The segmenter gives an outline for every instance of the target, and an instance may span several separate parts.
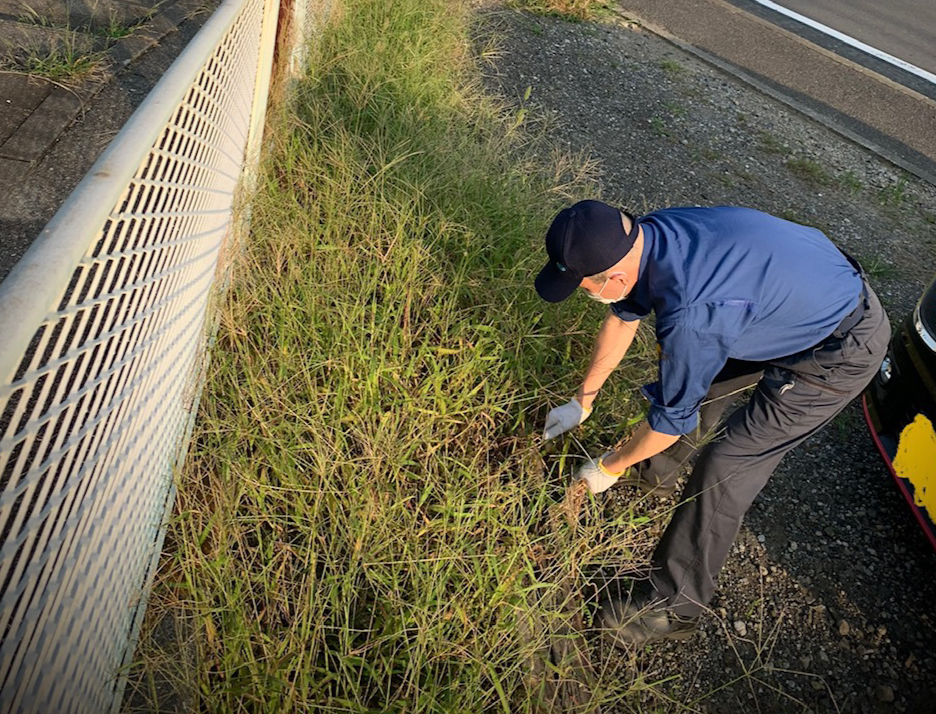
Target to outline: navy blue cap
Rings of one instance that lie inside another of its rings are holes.
[[[602,272],[619,262],[633,247],[638,231],[637,222],[633,217],[625,213],[631,220],[630,232],[625,232],[621,218],[622,211],[600,201],[584,200],[560,211],[553,221],[546,235],[545,243],[549,261],[536,278],[535,286],[540,297],[548,302],[559,302],[569,297],[579,285],[582,279]]]

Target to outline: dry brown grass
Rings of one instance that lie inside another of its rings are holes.
[[[584,21],[592,19],[602,11],[608,10],[610,6],[609,0],[512,0],[512,5],[529,11],[579,21]]]

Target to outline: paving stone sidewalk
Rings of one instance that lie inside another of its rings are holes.
[[[159,47],[182,26],[202,25],[219,2],[215,0],[0,0],[0,248],[0,281],[6,275],[47,220],[68,193],[58,186],[54,200],[36,178],[37,173],[75,172],[76,162],[64,166],[51,150],[58,142],[67,140],[67,130],[93,114],[92,109],[107,98],[103,90],[125,74],[137,71],[149,51]],[[81,70],[78,77],[63,76],[69,67]],[[98,155],[107,143],[94,147]],[[174,48],[175,57],[185,45]]]
[[[0,56],[7,58],[6,66],[12,68],[31,59],[59,65],[86,58],[97,66],[84,81],[48,80],[37,74],[6,70],[0,75],[0,162],[30,162],[38,160],[115,74],[135,60],[201,7],[201,0],[78,0],[70,3],[53,0],[0,0]]]

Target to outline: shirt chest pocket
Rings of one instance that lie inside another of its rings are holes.
[[[669,323],[678,323],[700,334],[732,339],[738,337],[757,315],[757,307],[754,302],[743,299],[724,299],[688,307],[657,322],[664,327]]]

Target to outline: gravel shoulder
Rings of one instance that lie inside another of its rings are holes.
[[[864,264],[895,325],[907,314],[936,267],[936,190],[843,138],[613,13],[592,23],[575,23],[518,12],[491,0],[477,3],[477,46],[499,49],[482,67],[488,89],[525,114],[547,144],[591,156],[598,164],[603,199],[643,212],[671,205],[744,204],[820,228]],[[642,711],[773,712],[928,712],[936,698],[936,558],[901,499],[867,433],[859,404],[853,404],[826,430],[786,458],[750,512],[720,580],[720,590],[700,634],[688,642],[657,645],[626,658],[597,645],[592,657],[599,667],[610,666],[636,684],[657,682],[626,705]],[[615,488],[608,508],[625,504],[634,494]]]

